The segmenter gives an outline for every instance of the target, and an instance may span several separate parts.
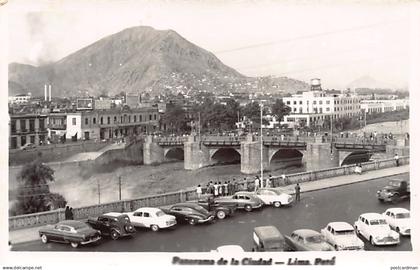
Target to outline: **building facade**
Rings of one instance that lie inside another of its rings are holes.
[[[9,149],[18,149],[28,143],[31,143],[36,145],[45,144],[48,135],[47,122],[47,114],[23,114],[21,115],[10,115],[9,136],[10,140]]]
[[[404,110],[409,108],[409,100],[407,99],[392,99],[390,100],[362,100],[361,103],[361,110],[367,114],[380,113],[390,112],[395,111],[399,111]]]

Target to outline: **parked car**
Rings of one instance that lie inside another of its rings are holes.
[[[77,248],[79,245],[83,245],[91,243],[96,242],[101,239],[101,231],[92,228],[87,224],[81,221],[69,220],[65,220],[52,225],[47,225],[39,229],[39,233],[41,240],[44,244],[48,243],[49,241],[65,243],[70,243],[73,248]]]
[[[384,202],[390,202],[395,203],[402,200],[411,198],[410,197],[410,185],[408,181],[399,179],[395,179],[389,181],[388,185],[381,189],[382,190],[377,191],[377,197],[379,201]]]
[[[261,252],[266,251],[270,252],[279,251],[285,251],[289,249],[286,243],[285,238],[279,231],[275,226],[261,226],[259,227],[255,227],[253,233],[253,240],[254,246],[252,251],[257,251]]]
[[[19,150],[25,150],[29,149],[36,148],[36,145],[32,143],[27,143],[19,148],[21,149]]]
[[[354,224],[355,232],[369,240],[372,245],[390,245],[399,244],[400,241],[399,234],[391,230],[388,224],[385,219],[381,214],[375,213],[367,213],[360,215]]]
[[[194,225],[198,223],[205,223],[214,220],[214,212],[210,212],[205,209],[201,206],[195,203],[177,203],[172,206],[168,209],[162,208],[163,211],[167,214],[175,216],[178,223],[185,222],[189,223],[190,225]]]
[[[241,246],[237,245],[224,245],[216,248],[216,250],[211,250],[211,252],[219,252],[229,254],[234,254],[244,252],[244,250]]]
[[[208,211],[212,211],[215,212],[215,216],[219,219],[223,219],[227,216],[232,216],[236,210],[237,208],[237,203],[233,202],[215,201],[214,196],[209,194],[205,194],[201,196],[197,203]]]
[[[290,237],[285,235],[286,242],[293,251],[333,251],[334,249],[325,239],[319,232],[313,230],[307,229],[300,229],[294,231]]]
[[[263,201],[265,205],[273,205],[274,207],[278,207],[282,206],[289,205],[293,202],[293,197],[290,195],[277,189],[273,188],[260,188],[262,189],[258,189],[255,193],[256,196]]]
[[[321,229],[321,233],[327,242],[333,246],[335,250],[339,251],[344,250],[364,250],[364,242],[360,240],[357,236],[353,227],[349,223],[345,222],[329,222],[325,228]]]
[[[133,212],[126,213],[130,219],[134,226],[150,228],[153,231],[157,231],[162,228],[168,228],[176,225],[177,223],[175,216],[166,214],[159,208],[144,207],[138,209]]]
[[[230,202],[232,203],[236,203],[238,209],[244,209],[249,212],[255,209],[261,208],[264,204],[262,200],[257,197],[253,192],[248,192],[242,191],[234,194],[233,196],[229,197],[220,198],[214,199],[217,201],[215,202],[224,203]]]
[[[103,214],[97,217],[89,217],[87,223],[95,229],[100,230],[102,235],[108,235],[114,240],[119,239],[117,238],[128,236],[132,236],[136,231],[134,227],[130,221],[130,218],[125,214],[113,212]]]
[[[410,235],[411,233],[411,226],[410,211],[404,208],[389,208],[383,213],[383,217],[384,217],[391,228],[402,235]]]

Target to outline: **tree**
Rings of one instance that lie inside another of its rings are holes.
[[[272,105],[271,109],[272,113],[277,119],[280,123],[283,119],[283,117],[290,114],[291,109],[289,106],[285,105],[281,99],[276,99],[275,103]]]
[[[187,128],[187,122],[185,110],[180,106],[176,104],[172,103],[171,103],[167,105],[166,111],[162,118],[162,122],[168,127],[171,132],[176,132],[185,131]]]
[[[65,199],[62,195],[55,193],[51,193],[49,187],[49,183],[54,182],[54,176],[53,178],[54,171],[48,166],[38,161],[35,161],[24,166],[18,176],[19,185],[17,191],[17,201],[12,212],[15,215],[27,214],[51,210],[52,209],[64,207],[67,203]]]

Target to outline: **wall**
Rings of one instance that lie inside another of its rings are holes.
[[[198,199],[194,188],[190,188],[176,192],[144,197],[136,199],[120,201],[105,204],[76,208],[73,209],[75,219],[84,219],[90,216],[97,216],[103,213],[114,211],[120,212],[133,211],[138,208],[146,206],[151,207],[156,207],[163,206],[185,201]],[[18,216],[9,217],[9,230],[13,230],[37,226],[54,223],[64,219],[64,210],[50,211]],[[346,166],[293,174],[287,175],[288,184],[300,183],[350,174],[354,172],[355,165]],[[395,162],[392,158],[379,161],[363,163],[363,171],[368,171],[391,167],[395,166]],[[409,156],[399,158],[402,165],[409,164]],[[280,176],[274,177],[274,183],[279,182]]]

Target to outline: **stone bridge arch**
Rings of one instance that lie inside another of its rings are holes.
[[[351,150],[349,151],[339,151],[339,166],[354,164],[360,162],[367,162],[373,154],[371,151],[367,150],[357,150],[353,151]]]
[[[240,163],[241,161],[241,154],[240,149],[239,149],[232,147],[223,147],[219,148],[209,149],[209,156],[212,164],[213,163]]]
[[[184,160],[184,149],[181,145],[180,147],[176,147],[164,148],[164,159],[167,160]]]
[[[285,162],[292,164],[292,163],[296,165],[303,165],[304,152],[305,151],[291,148],[278,148],[276,149],[270,148],[268,152],[268,162],[269,166],[275,165],[272,163],[277,160],[281,162]]]

